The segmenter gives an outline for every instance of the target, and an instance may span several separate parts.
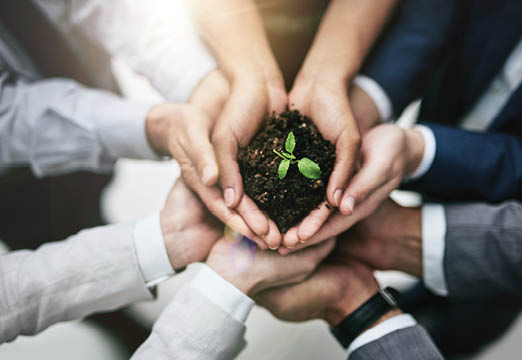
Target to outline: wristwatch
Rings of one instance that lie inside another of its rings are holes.
[[[337,325],[331,328],[331,331],[338,341],[339,341],[345,349],[353,342],[353,340],[373,324],[390,310],[399,308],[399,304],[397,300],[400,294],[397,290],[390,287],[384,289],[379,291]]]

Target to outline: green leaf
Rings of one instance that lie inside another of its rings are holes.
[[[298,167],[301,174],[310,179],[316,180],[320,178],[321,174],[321,170],[318,164],[308,158],[303,158],[298,161]]]
[[[280,180],[285,178],[287,174],[290,165],[290,161],[288,160],[282,160],[279,166],[278,172]]]
[[[293,132],[290,132],[286,140],[285,144],[285,148],[288,153],[293,154],[296,144],[295,136],[294,136]]]

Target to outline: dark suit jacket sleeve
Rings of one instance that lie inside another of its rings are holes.
[[[437,124],[425,123],[433,131],[436,141],[436,154],[432,165],[426,174],[419,179],[404,185],[405,189],[423,192],[429,195],[455,200],[467,200],[497,202],[513,199],[520,199],[522,195],[522,137],[501,133],[479,133]]]
[[[399,115],[410,102],[420,97],[425,89],[429,76],[442,57],[442,52],[453,34],[457,16],[456,1],[452,0],[405,0],[399,8],[395,18],[376,45],[369,56],[361,72],[376,81],[384,90],[392,103],[395,115]]]
[[[375,341],[369,343],[359,348],[350,355],[349,360],[414,360],[427,360],[444,359],[425,329],[421,326],[415,326],[395,331]]]
[[[522,231],[522,204],[514,200],[497,205],[474,203],[449,205],[445,206],[447,226],[445,250],[444,255],[444,270],[449,296],[461,298],[470,297],[485,297],[496,296],[502,293],[509,293],[522,296]]]

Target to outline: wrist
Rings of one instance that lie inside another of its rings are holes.
[[[424,152],[425,147],[424,138],[421,132],[415,129],[405,129],[406,140],[407,162],[405,168],[405,175],[412,174],[419,166],[423,158]]]
[[[171,215],[167,214],[163,209],[160,213],[160,223],[162,235],[165,243],[165,248],[166,248],[169,261],[173,269],[178,272],[197,260],[192,253],[191,248],[188,244],[184,243],[183,232],[183,227],[181,226],[171,219]]]
[[[419,277],[422,276],[422,213],[421,208],[414,208],[400,207],[401,216],[395,217],[399,220],[394,227],[394,233],[397,234],[397,240],[394,245],[394,249],[391,256],[389,270],[395,270],[402,271],[411,275]]]
[[[147,115],[145,125],[147,139],[151,147],[160,155],[168,155],[169,153],[168,143],[170,131],[172,124],[172,118],[173,112],[177,117],[180,112],[180,105],[174,104],[161,104],[151,108],[151,109]]]
[[[209,257],[206,263],[208,267],[221,276],[225,280],[240,290],[243,294],[248,295],[250,294],[254,286],[249,276],[246,274],[234,271],[229,264],[225,264],[221,261],[215,261],[214,257]]]
[[[369,94],[357,85],[352,85],[349,91],[349,99],[352,111],[362,134],[365,134],[369,130],[379,124],[381,116],[377,107],[372,98]]]
[[[247,84],[249,83],[259,85],[259,84],[274,85],[278,86],[284,83],[282,74],[274,60],[272,61],[268,59],[266,60],[250,61],[240,66],[236,66],[228,72],[231,80],[231,83],[235,85],[240,84]]]
[[[365,331],[375,327],[381,323],[389,319],[399,315],[403,314],[403,311],[400,309],[391,309],[391,310],[380,318],[366,329]]]
[[[377,283],[366,286],[367,287],[355,293],[345,293],[336,300],[332,301],[326,308],[323,318],[330,326],[336,326],[344,319],[374,295],[379,289]]]
[[[357,60],[359,55],[356,54],[352,47],[348,56],[325,57],[324,53],[332,53],[332,49],[335,49],[334,52],[338,52],[339,48],[333,41],[331,44],[320,44],[320,40],[314,40],[315,44],[310,51],[298,75],[302,80],[313,79],[333,79],[341,81],[344,86],[346,87],[356,75],[360,67],[360,62]]]

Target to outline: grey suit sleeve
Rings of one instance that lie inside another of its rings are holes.
[[[365,345],[353,352],[348,360],[428,360],[443,359],[443,357],[430,337],[425,329],[420,325],[395,331],[383,337]]]
[[[497,205],[492,205],[476,203],[451,205],[445,206],[447,225],[446,239],[444,257],[444,271],[450,297],[484,297],[495,296],[502,292],[522,295],[522,233],[522,204],[515,201],[510,201]]]
[[[29,164],[37,176],[53,175],[81,169],[101,171],[110,169],[118,157],[156,159],[155,155],[147,142],[145,131],[145,117],[151,105],[136,103],[124,100],[110,93],[86,88],[71,80],[59,79],[46,80],[29,83],[22,81],[10,81],[9,72],[0,73],[0,167],[5,167]]]
[[[0,344],[13,340],[19,335],[33,335],[58,322],[82,318],[94,312],[113,310],[133,302],[153,298],[143,279],[136,258],[133,239],[133,224],[123,224],[101,227],[83,231],[65,241],[45,244],[35,251],[16,251],[0,256]]]
[[[190,285],[185,285],[176,295],[168,306],[160,316],[154,326],[151,334],[144,344],[133,354],[132,360],[143,360],[147,359],[164,360],[180,359],[203,360],[222,360],[235,358],[245,346],[244,335],[246,329],[245,325],[232,317]]]

